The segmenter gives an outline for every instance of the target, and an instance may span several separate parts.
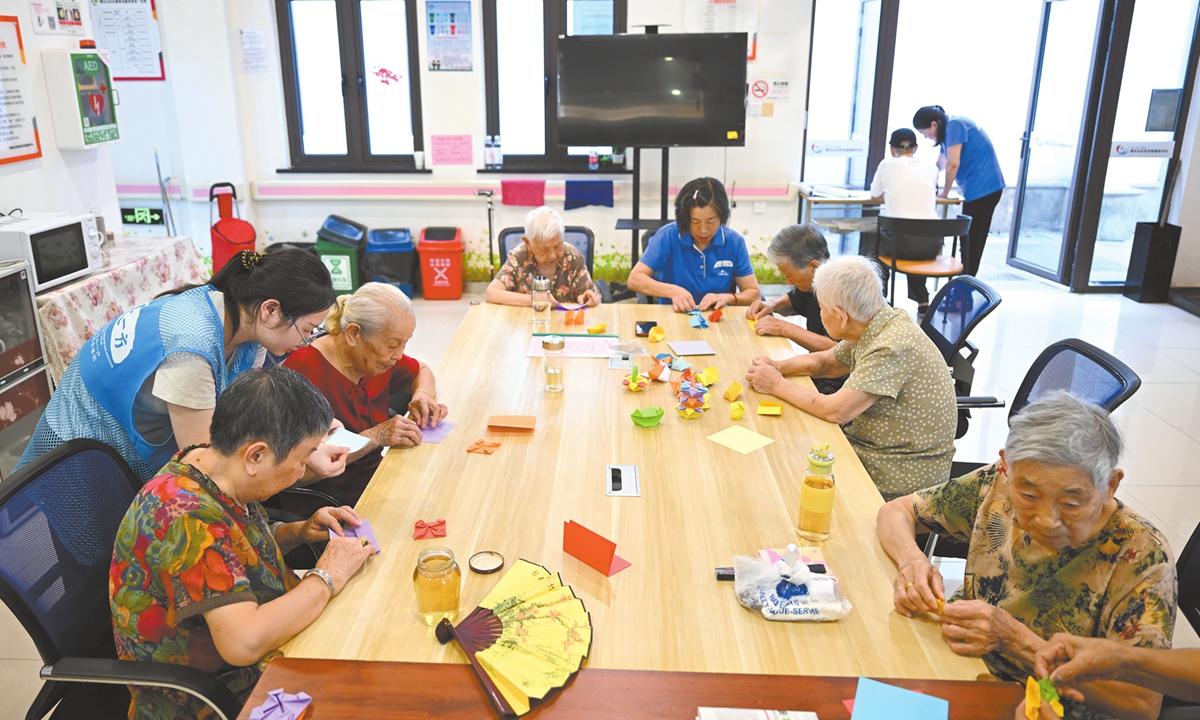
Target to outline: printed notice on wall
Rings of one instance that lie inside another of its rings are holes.
[[[431,149],[430,155],[432,165],[473,165],[473,142],[471,134],[461,135],[430,135]]]
[[[23,46],[18,17],[0,15],[0,100],[0,164],[12,163],[41,157],[42,154],[35,116],[30,72]]]
[[[688,0],[685,9],[685,18],[684,31],[688,33],[732,33],[747,32],[747,60],[755,60],[757,56],[758,0]]]
[[[469,71],[473,69],[473,52],[471,28],[471,12],[469,0],[429,0],[426,4],[426,24],[429,71]]]
[[[261,28],[244,28],[239,31],[242,51],[242,72],[250,74],[259,74],[269,72],[270,68],[267,35],[265,31]]]
[[[107,51],[114,80],[165,80],[165,74],[162,58],[160,35],[153,0],[91,0],[90,13],[93,33],[98,47]]]
[[[33,18],[33,33],[40,34],[81,35],[83,31],[82,5],[85,0],[30,0],[29,4]]]
[[[749,81],[749,93],[752,101],[786,101],[790,95],[790,77],[751,77]]]

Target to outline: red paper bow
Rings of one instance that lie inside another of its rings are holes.
[[[446,537],[446,522],[443,518],[438,520],[430,523],[420,520],[416,521],[414,528],[413,539],[426,539],[436,537]]]

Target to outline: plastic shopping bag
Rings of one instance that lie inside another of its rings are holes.
[[[791,621],[835,621],[846,617],[853,607],[843,595],[837,580],[831,576],[812,573],[806,564],[800,561],[798,547],[792,543],[787,548],[781,560],[773,563],[756,558],[741,556],[734,556],[735,588],[739,602],[745,607],[759,610],[764,617],[770,620]]]

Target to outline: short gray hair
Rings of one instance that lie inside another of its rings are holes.
[[[843,255],[828,261],[816,270],[813,281],[814,289],[822,306],[840,308],[856,321],[869,322],[887,305],[883,295],[882,278],[877,264],[868,258],[855,255]]]
[[[529,212],[526,216],[524,224],[524,234],[530,243],[547,242],[557,237],[561,239],[566,230],[562,217],[554,210],[546,206],[541,206]]]
[[[232,456],[242,445],[257,441],[265,442],[279,463],[306,439],[325,435],[331,427],[333,413],[327,400],[307,378],[284,366],[273,366],[266,368],[249,370],[240,374],[221,394],[214,409],[210,426],[210,443],[213,449],[224,456]]]
[[[1105,409],[1084,401],[1064,391],[1058,391],[1029,404],[1011,419],[1009,432],[1005,446],[1005,458],[1009,466],[1018,461],[1030,461],[1054,467],[1071,467],[1089,475],[1098,489],[1106,488],[1121,455],[1123,442],[1119,431]]]
[[[370,282],[362,285],[353,295],[340,295],[325,322],[325,329],[332,335],[342,334],[349,323],[359,324],[364,336],[374,336],[385,328],[392,317],[415,317],[415,313],[410,299],[396,287],[387,283]]]
[[[826,240],[818,226],[812,223],[790,225],[779,230],[771,240],[767,248],[768,259],[778,265],[786,262],[798,270],[802,270],[814,260],[824,263],[830,256]]]

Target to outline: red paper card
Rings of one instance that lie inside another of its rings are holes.
[[[564,525],[563,549],[566,553],[575,557],[608,577],[630,566],[630,562],[623,559],[615,554],[617,544],[573,521],[566,521]]]

